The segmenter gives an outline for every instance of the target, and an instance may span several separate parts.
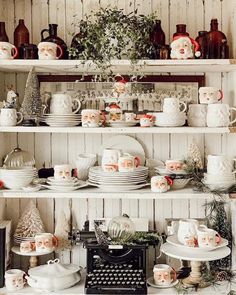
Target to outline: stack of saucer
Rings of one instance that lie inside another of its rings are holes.
[[[50,126],[55,127],[69,127],[78,126],[81,122],[81,115],[79,114],[75,114],[71,113],[73,114],[45,114],[41,117],[40,121],[45,123]]]
[[[34,237],[24,237],[16,235],[13,236],[14,240],[15,245],[16,244],[20,244],[22,242],[32,242],[36,241],[34,239]]]
[[[76,178],[56,180],[54,177],[48,177],[47,180],[46,185],[41,185],[44,187],[50,190],[68,192],[73,191],[83,187],[87,186],[86,182],[79,180]]]
[[[119,192],[126,191],[135,190],[144,187],[148,185],[147,181],[148,175],[148,167],[140,166],[132,172],[108,172],[103,170],[101,166],[97,166],[95,167],[91,167],[89,173],[89,184],[98,187],[102,189],[102,190]]]

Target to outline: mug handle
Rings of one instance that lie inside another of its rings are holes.
[[[219,89],[218,91],[220,95],[220,98],[217,100],[220,101],[223,99],[223,91]]]
[[[14,44],[12,49],[15,51],[13,55],[12,56],[13,60],[14,59],[16,58],[18,54],[18,50],[16,46],[15,48]]]
[[[79,99],[73,99],[73,101],[76,101],[78,105],[77,109],[74,111],[72,112],[75,114],[78,112],[81,107],[81,103]]]
[[[170,268],[172,269],[171,272],[173,275],[172,282],[175,282],[177,278],[177,274],[175,270],[173,269],[175,268]]]
[[[30,245],[31,243],[31,247],[32,251],[35,251],[36,247],[35,242],[31,242]]]
[[[222,239],[219,233],[216,233],[215,238],[216,236],[216,243],[219,244],[221,243]]]
[[[136,168],[140,166],[141,164],[141,159],[140,158],[136,156],[134,159],[135,165]]]
[[[184,109],[180,111],[182,113],[186,111],[187,107],[187,105],[183,102],[179,102],[181,103],[179,104],[184,106]]]
[[[236,118],[232,121],[230,121],[229,125],[234,124],[236,122]],[[236,111],[236,108],[232,107],[231,106],[230,110]]]
[[[52,237],[53,246],[56,247],[58,247],[59,242],[58,238],[54,235]]]
[[[57,56],[57,59],[60,59],[63,54],[63,51],[61,46],[57,44],[57,48],[58,48],[60,52],[59,56]]]
[[[17,121],[16,125],[18,125],[22,122],[24,118],[22,113],[21,112],[17,112],[17,115],[21,116],[19,117],[21,118]]]
[[[164,176],[166,179],[169,185],[172,186],[174,181],[173,180],[173,179],[168,176]]]
[[[100,116],[102,119],[102,124],[100,124],[104,126],[106,122],[106,117],[104,113],[105,112],[100,112]]]

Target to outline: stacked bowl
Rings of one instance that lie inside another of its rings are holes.
[[[3,182],[5,187],[9,189],[13,189],[17,190],[27,186],[30,184],[37,175],[37,168],[27,167],[25,168],[1,168],[0,171],[0,178]]]
[[[224,155],[208,155],[207,171],[204,175],[203,183],[209,187],[212,190],[226,191],[227,190],[231,187],[236,184],[235,177],[235,173],[236,171],[233,171],[234,167],[234,163],[235,159],[231,159]]]

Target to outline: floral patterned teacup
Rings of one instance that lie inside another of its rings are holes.
[[[35,240],[36,252],[38,252],[42,253],[49,252],[54,250],[54,248],[58,246],[58,240],[53,234],[49,233],[40,233],[35,236]]]
[[[176,271],[168,265],[166,264],[156,264],[153,269],[154,277],[154,281],[155,285],[160,286],[164,286],[166,287],[172,285],[170,284],[176,280]]]
[[[5,272],[5,281],[6,289],[9,291],[15,291],[23,289],[26,282],[24,278],[25,272],[21,271],[23,270],[15,269],[10,269]]]
[[[57,44],[52,42],[40,42],[38,45],[38,55],[40,60],[54,60],[58,59],[63,55],[63,51],[61,47]],[[56,54],[59,52],[59,55]]]

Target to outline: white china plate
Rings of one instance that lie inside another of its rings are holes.
[[[142,146],[137,140],[130,136],[124,135],[118,135],[110,138],[104,143],[100,151],[99,156],[99,165],[101,164],[101,160],[104,148],[111,148],[118,149],[125,153],[128,153],[134,156],[138,156],[139,157],[141,161],[141,165],[145,165],[145,152]]]
[[[71,124],[73,123],[67,124],[63,124],[65,123],[59,124],[51,123],[47,123],[49,126],[54,127],[74,127],[79,125],[79,123],[77,123]]]
[[[147,283],[151,286],[155,288],[164,289],[171,288],[175,286],[179,283],[179,280],[176,280],[173,282],[168,286],[161,286],[155,285],[153,276],[147,279]]]
[[[110,121],[108,122],[111,127],[130,127],[135,126],[140,122],[136,121],[138,122],[134,121],[132,122],[118,121]]]
[[[72,178],[68,180],[69,179],[64,179],[58,180],[53,177],[48,177],[47,180],[54,183],[58,183],[62,184],[60,183],[66,183],[64,184],[68,183],[72,184],[78,181],[79,180],[75,177],[72,177]]]
[[[178,240],[177,235],[173,235],[166,238],[168,239],[166,240],[168,243],[177,247],[181,247],[184,251],[184,249],[189,251],[198,252],[206,252],[213,251],[220,248],[224,247],[228,245],[228,240],[222,238],[222,243],[215,247],[200,248],[198,247],[189,247],[180,243]]]
[[[185,170],[173,171],[166,169],[164,165],[164,167],[161,166],[160,168],[159,166],[154,168],[158,173],[163,174],[177,174],[175,175],[180,174],[187,174],[187,172]]]
[[[100,166],[95,166],[90,168],[90,173],[91,173],[108,176],[124,176],[133,175],[142,174],[148,172],[148,167],[142,166],[141,166],[137,168],[132,172],[109,172],[103,171],[102,167]]]
[[[35,186],[31,186],[23,187],[22,190],[26,192],[36,192],[40,190],[41,189],[41,185],[33,185]]]
[[[105,191],[114,192],[123,192],[127,191],[140,189],[142,188],[150,185],[150,183],[147,183],[139,185],[134,185],[124,186],[126,187],[122,186],[115,186],[117,185],[111,186],[99,185],[92,183],[89,181],[88,182],[89,185],[97,187]]]

